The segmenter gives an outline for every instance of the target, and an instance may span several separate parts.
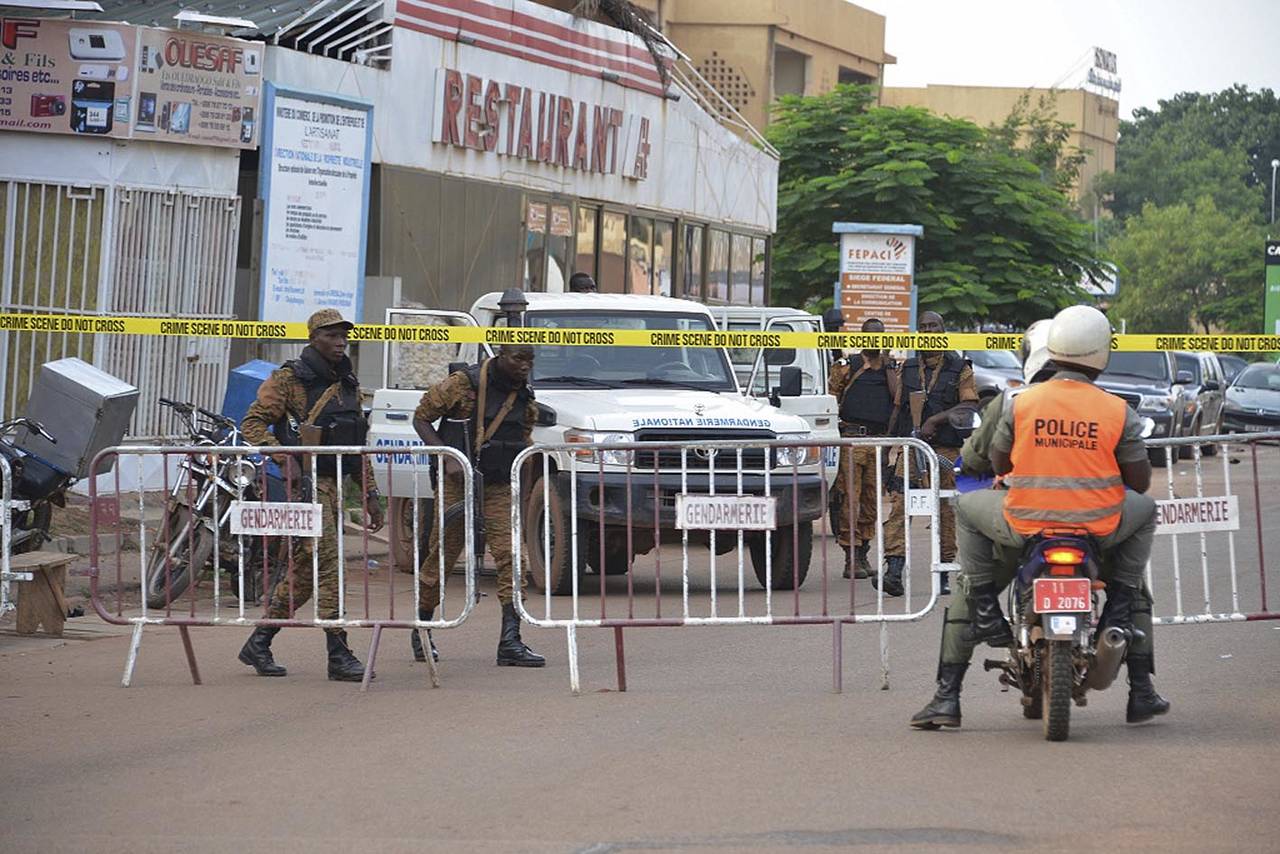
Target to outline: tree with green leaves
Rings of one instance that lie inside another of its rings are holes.
[[[1222,211],[1208,194],[1193,204],[1180,203],[1159,207],[1150,203],[1126,222],[1124,231],[1111,242],[1110,250],[1120,270],[1120,291],[1110,315],[1127,319],[1128,332],[1169,333],[1196,331],[1254,333],[1263,326],[1263,303],[1261,253],[1264,227],[1247,216]]]
[[[1099,177],[1098,190],[1111,196],[1108,207],[1122,220],[1140,213],[1148,202],[1162,206],[1184,203],[1192,206],[1207,194],[1220,211],[1257,217],[1269,217],[1270,161],[1280,155],[1280,102],[1270,88],[1254,92],[1239,84],[1220,92],[1207,94],[1186,92],[1159,102],[1158,109],[1136,109],[1133,120],[1120,123],[1116,157],[1116,173]]]
[[[1092,250],[1089,227],[1074,216],[1068,198],[1043,177],[1041,169],[996,134],[966,121],[936,116],[920,108],[878,108],[868,87],[840,86],[828,94],[813,97],[785,96],[778,102],[767,136],[781,154],[778,191],[778,227],[773,250],[773,294],[779,304],[802,305],[828,294],[838,275],[838,244],[830,226],[837,221],[920,224],[925,231],[915,250],[919,308],[939,311],[955,325],[987,320],[1023,325],[1082,298],[1077,284],[1083,275],[1101,278],[1102,272]]]

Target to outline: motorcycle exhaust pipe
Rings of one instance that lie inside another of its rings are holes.
[[[1110,627],[1101,632],[1098,638],[1096,650],[1086,678],[1086,686],[1092,690],[1102,690],[1107,688],[1116,680],[1128,646],[1128,638],[1122,629]]]

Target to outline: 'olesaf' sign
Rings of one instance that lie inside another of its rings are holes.
[[[1184,534],[1217,531],[1234,531],[1240,528],[1238,501],[1236,495],[1170,499],[1157,501],[1157,534]]]
[[[318,503],[232,501],[230,509],[231,534],[236,535],[288,536],[318,538],[322,536],[322,506]]]

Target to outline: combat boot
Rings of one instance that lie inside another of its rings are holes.
[[[520,634],[520,620],[513,603],[507,603],[502,605],[502,626],[495,664],[502,666],[539,667],[545,666],[545,658],[535,653],[523,643]]]
[[[845,563],[842,578],[847,579],[853,578],[858,579],[865,579],[871,577],[870,567],[868,559],[869,544],[864,544],[852,548],[844,546]]]
[[[269,627],[261,626],[256,628],[242,648],[238,657],[241,662],[254,668],[258,675],[263,676],[282,677],[287,674],[287,669],[275,662],[270,647],[271,641],[280,630],[279,627]]]
[[[959,664],[940,664],[938,674],[938,687],[930,703],[910,719],[910,725],[915,728],[933,730],[942,727],[961,727],[961,717],[960,696],[963,679],[969,665],[965,663]]]
[[[883,591],[886,595],[894,597],[903,595],[904,591],[902,580],[902,574],[905,563],[905,558],[900,556],[890,556],[885,559],[885,567],[883,575]],[[872,574],[871,583],[874,588],[879,589],[879,578]]]
[[[426,662],[425,649],[422,644],[420,631],[416,628],[411,631],[411,648],[415,662]],[[434,642],[431,629],[426,629],[428,643],[433,661],[438,662],[440,658],[438,650]],[[433,617],[434,608],[419,608],[418,617],[420,621],[430,621]]]
[[[1128,676],[1130,687],[1126,712],[1126,723],[1140,723],[1169,712],[1170,702],[1156,692],[1151,678],[1153,661],[1150,656],[1132,655],[1127,656]]]
[[[1013,641],[1011,628],[1002,611],[999,601],[999,591],[992,582],[971,587],[969,597],[970,607],[972,616],[970,626],[965,629],[964,636],[967,641],[975,643],[984,641],[989,645],[997,647],[1006,647],[1012,645]]]
[[[347,644],[346,631],[336,632],[325,631],[326,636],[328,657],[328,679],[334,681],[362,681],[365,672],[363,666],[350,650]]]

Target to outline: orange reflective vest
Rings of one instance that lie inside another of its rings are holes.
[[[1127,409],[1124,401],[1088,382],[1066,379],[1054,379],[1026,389],[1013,400],[1014,437],[1011,455],[1012,471],[1004,480],[1009,489],[1004,504],[1004,515],[1012,530],[1029,537],[1045,530],[1083,529],[1096,536],[1107,536],[1119,526],[1125,491],[1115,451],[1123,434]]]

